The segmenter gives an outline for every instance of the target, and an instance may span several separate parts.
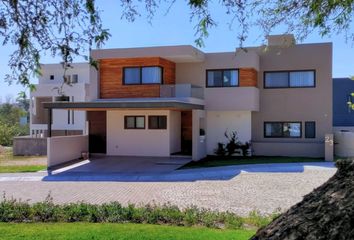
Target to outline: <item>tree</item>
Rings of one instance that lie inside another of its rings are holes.
[[[96,5],[94,0],[40,0],[36,1],[26,0],[0,0],[0,36],[3,46],[10,43],[17,46],[17,50],[12,54],[9,63],[13,73],[6,75],[6,80],[10,82],[16,81],[32,89],[29,79],[30,74],[40,74],[40,57],[43,52],[49,52],[54,56],[60,56],[65,67],[70,64],[75,56],[80,56],[90,61],[93,66],[97,64],[87,56],[87,52],[94,46],[99,48],[106,42],[110,35],[108,29],[104,29],[100,17],[100,12]],[[230,25],[238,24],[237,36],[240,46],[247,38],[249,31],[253,27],[261,29],[264,36],[281,27],[285,27],[284,32],[294,32],[300,41],[316,29],[323,36],[340,33],[345,35],[347,40],[354,41],[352,25],[354,4],[354,0],[274,0],[270,1],[256,0],[220,0],[218,4],[225,9],[225,14],[230,15]],[[189,0],[185,2],[191,8],[191,19],[197,19],[196,32],[196,46],[203,46],[203,40],[208,36],[208,30],[217,24],[210,11],[210,0]],[[162,2],[169,3],[168,11],[177,0],[121,0],[121,4],[124,8],[122,17],[132,22],[142,14],[138,10],[144,7],[149,22],[152,18]]]

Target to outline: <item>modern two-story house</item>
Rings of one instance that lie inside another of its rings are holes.
[[[205,53],[191,46],[175,46],[93,50],[90,55],[99,62],[99,69],[90,68],[90,82],[94,88],[91,95],[92,100],[44,103],[44,107],[48,110],[48,149],[49,167],[71,159],[80,156],[81,151],[87,150],[91,153],[121,156],[170,156],[174,154],[190,154],[193,160],[199,160],[209,154],[213,154],[219,142],[226,142],[224,132],[237,131],[240,142],[251,142],[252,153],[256,155],[324,157],[324,134],[332,132],[332,43],[304,44],[296,44],[292,35],[268,36],[267,46],[253,47],[227,52]],[[53,112],[58,110],[67,111],[80,111],[86,113],[87,127],[87,135],[71,137],[52,137],[51,119],[57,119]],[[61,148],[66,148],[69,153],[61,158],[54,157]]]

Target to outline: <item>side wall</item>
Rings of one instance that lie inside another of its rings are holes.
[[[261,60],[258,85],[260,90],[260,112],[252,112],[252,138],[254,154],[259,155],[274,155],[297,156],[324,157],[324,147],[325,133],[332,133],[332,44],[328,43],[321,44],[302,44],[284,48],[272,47],[263,52],[260,49]],[[289,88],[265,89],[263,85],[263,79],[264,71],[279,71],[282,70],[316,70],[316,84],[314,88]],[[288,122],[297,121],[302,123],[302,138],[264,138],[264,121],[281,121]],[[305,121],[316,121],[316,138],[305,138]]]
[[[82,152],[88,152],[88,135],[82,135],[80,136],[69,136],[55,137],[47,138],[47,150],[48,164],[48,168],[68,162],[73,161],[71,160],[76,160],[81,157]]]
[[[123,67],[160,66],[163,68],[163,84],[175,84],[175,63],[159,57],[149,57],[147,58],[140,58],[104,59],[100,60],[99,79],[100,77],[100,98],[104,99],[111,98],[128,98],[151,97],[160,97],[160,84],[131,85],[123,85]]]
[[[238,135],[239,141],[244,142],[249,142],[251,139],[251,111],[206,111],[206,121],[207,127],[206,131],[207,139],[206,137],[207,147],[207,154],[214,155],[214,151],[217,147],[218,142],[226,143],[227,141],[224,134],[226,132],[237,131]]]
[[[178,135],[177,130],[181,127],[174,126],[172,127],[172,123],[180,123],[180,113],[167,110],[127,110],[125,111],[107,111],[107,155],[136,156],[170,156],[171,152],[178,150],[178,146],[171,147],[172,143],[180,143],[180,131]],[[145,116],[145,129],[124,129],[124,116]],[[148,129],[148,115],[167,115],[167,129]],[[171,134],[177,134],[174,136]]]

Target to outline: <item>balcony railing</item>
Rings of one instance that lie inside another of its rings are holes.
[[[202,87],[190,84],[178,84],[174,85],[161,85],[160,88],[160,97],[173,98],[187,98],[191,97],[193,98],[204,99],[204,92]]]

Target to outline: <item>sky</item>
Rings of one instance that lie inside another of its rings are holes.
[[[176,45],[191,45],[195,46],[195,21],[190,21],[191,16],[190,11],[185,1],[177,1],[167,13],[168,5],[162,5],[156,13],[151,23],[148,23],[143,9],[141,10],[142,16],[138,18],[132,23],[121,18],[122,7],[119,0],[97,0],[99,7],[102,11],[101,16],[103,21],[104,27],[110,29],[110,34],[112,35],[103,48],[119,48]],[[204,41],[205,45],[201,50],[205,52],[217,52],[234,51],[239,44],[237,37],[237,26],[229,27],[231,17],[225,14],[225,9],[211,5],[213,19],[217,21],[217,27],[210,29],[208,38]],[[333,42],[333,77],[346,77],[354,75],[354,43],[345,41],[344,35],[336,35],[331,37],[321,38],[316,32],[308,36],[302,43],[329,42]],[[0,46],[0,101],[6,101],[6,98],[16,98],[18,93],[24,89],[21,85],[13,84],[9,86],[3,79],[6,74],[11,72],[7,64],[9,60],[9,55],[15,50],[14,46],[8,45],[6,46]],[[251,29],[247,40],[245,41],[244,46],[259,46],[264,42],[264,38],[257,29]],[[42,63],[55,63],[60,61],[60,59],[44,55],[40,57]],[[273,34],[280,34],[283,32],[273,32]],[[83,61],[83,59],[77,59],[77,61]],[[35,79],[33,83],[37,83]]]

